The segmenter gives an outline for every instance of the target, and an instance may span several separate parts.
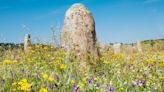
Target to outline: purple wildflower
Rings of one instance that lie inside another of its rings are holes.
[[[88,83],[91,84],[93,82],[94,78],[93,76],[92,78],[88,80]]]
[[[60,80],[58,76],[56,74],[56,79],[58,83]]]
[[[75,83],[73,86],[73,90],[74,88],[75,92],[79,92],[80,88],[79,90],[79,85],[78,87]]]
[[[73,89],[76,89],[77,85],[75,83],[73,86]]]
[[[139,78],[138,83],[141,87],[145,82],[145,80],[141,79],[140,80]]]
[[[78,86],[75,91],[75,92],[79,92],[80,90],[80,88]]]
[[[53,89],[53,86],[52,85],[48,88]]]
[[[40,78],[40,74],[38,74],[34,77],[36,78]]]
[[[114,91],[115,89],[113,86],[108,89],[110,91]]]
[[[88,83],[91,84],[92,82],[91,78],[90,80],[89,78]]]

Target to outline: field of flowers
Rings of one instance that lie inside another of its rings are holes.
[[[76,55],[75,51],[68,52],[63,48],[56,48],[49,46],[43,46],[39,44],[29,48],[30,49],[28,53],[24,53],[23,49],[17,49],[1,50],[0,53],[0,92],[111,92],[164,92],[164,51],[157,48],[153,49],[146,48],[143,52],[134,51],[133,53],[122,53],[114,54],[111,48],[106,49],[101,51],[101,56],[99,61],[97,62],[90,59],[86,60],[87,66],[82,71],[80,68],[80,59]]]

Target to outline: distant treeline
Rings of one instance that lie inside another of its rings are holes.
[[[164,39],[156,39],[154,40],[144,40],[140,42],[143,44],[154,44],[159,42],[160,44],[161,42],[164,43]],[[135,42],[133,43],[121,43],[123,46],[123,44],[126,45],[135,45],[137,43]],[[110,43],[110,45],[113,45],[115,43]]]
[[[23,51],[24,47],[24,43],[16,43],[18,44],[14,43],[0,43],[0,50],[4,50],[15,49],[22,49]],[[41,47],[50,46],[48,45],[41,44],[37,43],[34,43],[36,44],[32,44],[32,46],[37,45],[43,46]]]
[[[18,44],[12,43],[0,43],[0,50],[4,50],[13,49],[18,49],[16,48],[23,49],[24,47],[24,43],[16,43]],[[154,40],[147,40],[141,41],[141,43],[146,44],[151,44],[152,45],[156,43],[164,43],[164,39],[158,39]],[[137,44],[135,43],[129,43],[132,45]],[[126,44],[122,43],[120,44],[128,45],[130,44]],[[44,46],[48,46],[46,45],[40,44],[44,47]],[[35,43],[37,44],[32,44],[35,45],[40,43]],[[113,43],[109,43],[112,45],[113,45]]]
[[[145,40],[140,42],[145,43],[149,43],[147,44],[158,42],[164,42],[164,39],[158,39],[156,40]]]
[[[20,50],[20,48],[23,49],[24,45],[24,43],[17,43],[19,44],[11,43],[0,43],[0,50],[4,50],[13,49],[19,48]]]

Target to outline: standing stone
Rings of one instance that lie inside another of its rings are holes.
[[[85,53],[88,53],[94,57],[98,57],[99,55],[98,49],[96,45],[96,41],[97,41],[96,37],[95,24],[94,19],[91,13],[84,5],[78,3],[73,5],[72,5],[67,11],[65,15],[64,24],[62,30],[61,38],[62,44],[62,45],[67,47],[71,49],[74,49],[80,53],[80,55],[85,55]]]
[[[24,52],[27,53],[28,52],[28,48],[29,48],[31,44],[30,35],[28,34],[26,34],[24,40]]]
[[[140,52],[142,52],[141,43],[140,41],[137,41],[137,50]]]
[[[119,43],[117,43],[113,45],[114,53],[116,54],[121,52],[121,44]]]
[[[125,51],[126,49],[126,53],[131,54],[133,53],[134,49],[132,44],[129,44],[125,45],[126,47]]]
[[[99,44],[99,51],[101,52],[105,51],[105,50],[107,47],[107,45],[100,43]]]

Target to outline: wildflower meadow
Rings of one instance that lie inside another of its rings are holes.
[[[101,56],[99,61],[95,61],[90,59],[87,60],[86,68],[82,70],[78,68],[80,68],[80,59],[72,49],[72,51],[68,51],[64,48],[60,46],[58,47],[49,46],[45,46],[40,44],[35,44],[29,48],[28,54],[24,52],[21,45],[16,48],[9,48],[5,50],[1,47],[0,58],[0,91],[3,92],[163,92],[164,80],[164,54],[163,50],[158,47],[144,47],[142,52],[135,50],[131,53],[123,52],[115,54],[110,47],[100,51]],[[163,46],[163,44],[157,44],[157,46]]]
[[[0,92],[164,92],[164,0],[0,0],[0,76]]]

